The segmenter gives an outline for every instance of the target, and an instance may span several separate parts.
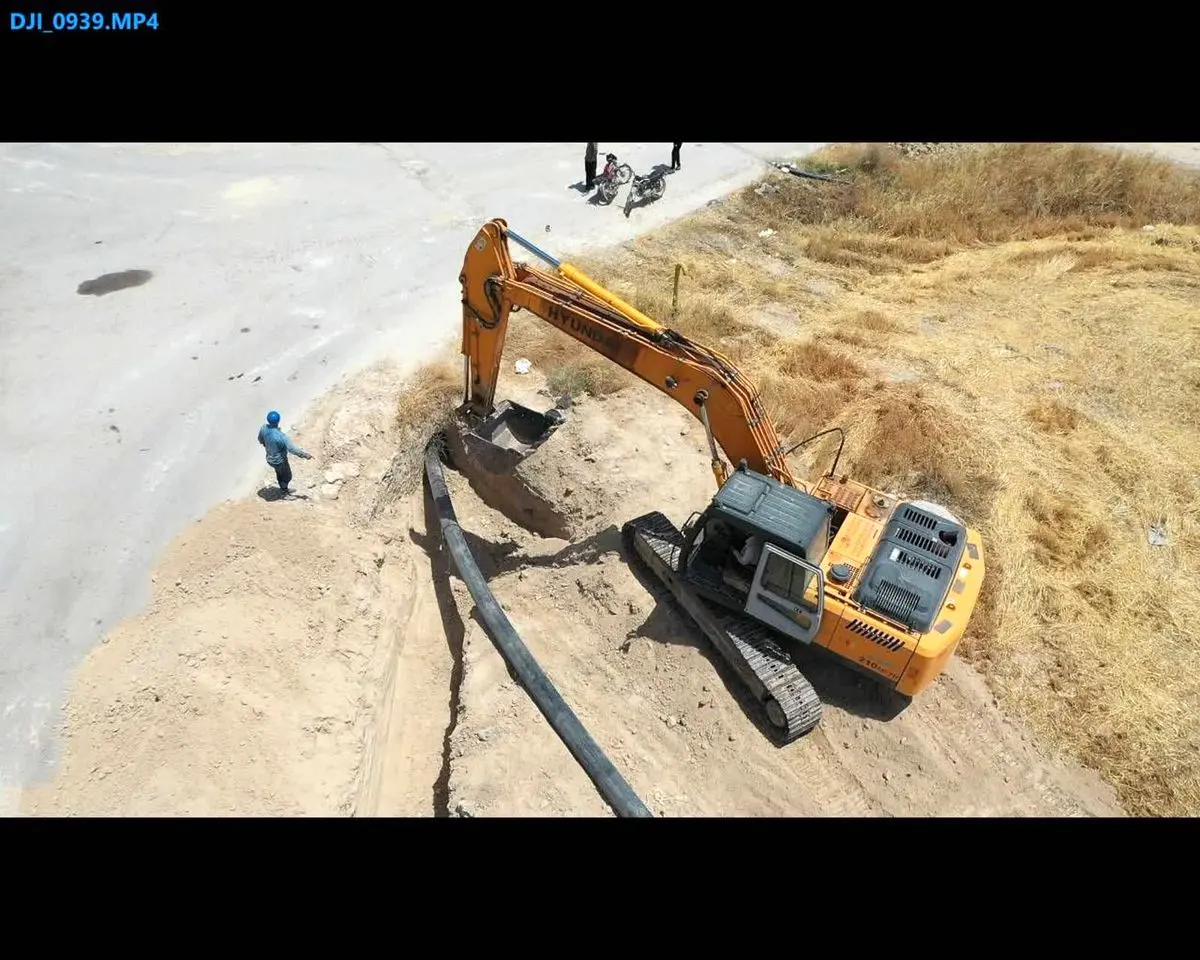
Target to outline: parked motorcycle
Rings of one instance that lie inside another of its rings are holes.
[[[608,153],[606,157],[606,164],[603,171],[597,179],[597,194],[600,201],[607,205],[614,200],[621,186],[629,182],[633,177],[632,168],[627,164],[619,164],[616,154]]]
[[[644,176],[633,176],[625,207],[625,212],[627,217],[632,207],[643,202],[651,202],[662,197],[665,192],[666,184],[665,175],[667,171],[662,168]]]

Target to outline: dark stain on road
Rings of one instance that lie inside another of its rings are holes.
[[[153,276],[152,271],[142,270],[128,270],[119,272],[105,274],[91,280],[85,281],[78,286],[77,293],[86,296],[101,296],[124,289],[142,285],[148,282]]]

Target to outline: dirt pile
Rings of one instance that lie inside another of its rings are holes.
[[[362,785],[375,759],[372,748],[403,636],[401,620],[413,608],[415,575],[407,522],[408,498],[394,510],[380,510],[381,481],[391,467],[398,432],[394,408],[402,371],[380,366],[336,391],[302,424],[288,430],[315,458],[295,465],[297,497],[280,501],[266,465],[259,495],[219,507],[176,539],[155,572],[153,598],[143,614],[120,625],[80,666],[66,711],[63,759],[55,781],[24,796],[25,812],[90,815],[345,815],[358,810]],[[436,714],[445,709],[445,694],[427,705]],[[443,716],[435,733],[438,743],[449,718]],[[419,722],[422,700],[409,705]]]
[[[536,536],[480,501],[465,478],[450,471],[448,478],[460,522],[497,597],[534,655],[597,742],[656,815],[1119,815],[1112,793],[1094,774],[1044,756],[1020,728],[1001,715],[978,676],[960,661],[906,713],[889,720],[875,687],[833,663],[807,658],[803,666],[826,702],[825,720],[813,735],[781,749],[770,741],[754,702],[686,619],[655,599],[622,551],[619,530],[625,519],[660,508],[679,525],[714,492],[700,427],[680,408],[647,388],[574,405],[566,428],[536,453],[550,476],[561,467],[575,483],[600,482],[612,507],[596,534],[574,543]],[[468,623],[457,720],[449,757],[450,812],[462,816],[606,814],[604,803],[483,634]],[[591,438],[603,458],[586,465],[573,438]],[[457,590],[459,615],[469,618],[470,602]]]

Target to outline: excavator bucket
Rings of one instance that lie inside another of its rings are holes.
[[[511,401],[506,400],[499,403],[491,415],[470,425],[464,424],[460,434],[464,449],[475,463],[488,473],[501,474],[508,473],[541,446],[566,419],[557,408],[542,413]]]

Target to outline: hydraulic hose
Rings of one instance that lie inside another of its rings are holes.
[[[619,817],[651,818],[651,814],[592,738],[530,653],[488,586],[471,553],[457,519],[444,475],[439,455],[439,444],[436,436],[426,448],[425,459],[426,476],[439,518],[442,534],[457,572],[466,584],[488,633],[538,708],[598,789],[599,793]]]

